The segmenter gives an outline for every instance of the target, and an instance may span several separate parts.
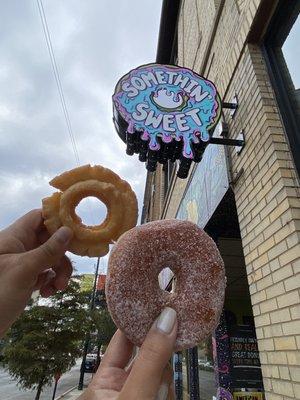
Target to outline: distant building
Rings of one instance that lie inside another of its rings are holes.
[[[249,398],[251,390],[251,399],[262,399],[263,392],[268,400],[285,400],[300,399],[300,190],[299,182],[300,162],[300,134],[299,79],[299,40],[299,16],[300,2],[292,0],[164,0],[157,57],[159,63],[181,65],[215,82],[223,102],[239,104],[235,113],[224,108],[223,119],[228,125],[228,138],[236,138],[243,132],[246,143],[240,154],[235,148],[210,145],[206,148],[202,161],[191,169],[188,179],[182,180],[176,176],[177,163],[160,165],[155,172],[147,174],[142,222],[168,218],[189,219],[205,229],[217,243],[226,265],[227,285],[224,315],[214,337],[216,372],[207,371],[199,372],[199,386],[195,373],[197,361],[195,353],[183,352],[183,397],[197,399],[199,390],[201,400],[211,399],[218,392],[219,398]],[[180,384],[177,388],[180,397]]]
[[[98,307],[106,307],[105,290],[106,275],[104,274],[99,274],[97,279],[95,297],[95,306]],[[95,274],[82,274],[76,276],[75,279],[78,279],[82,291],[89,292],[92,298],[93,289],[95,280]]]
[[[98,277],[96,289],[96,306],[105,308],[108,306],[106,306],[105,287],[106,279],[106,275],[102,274],[101,273]]]
[[[98,276],[97,285],[97,290],[99,291],[103,291],[105,290],[106,276],[105,274],[101,274]]]

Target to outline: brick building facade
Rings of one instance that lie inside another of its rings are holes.
[[[266,400],[300,399],[300,228],[299,143],[299,129],[296,133],[290,115],[300,107],[286,109],[284,87],[277,84],[276,58],[270,59],[270,51],[276,28],[276,19],[281,20],[281,27],[286,21],[288,31],[296,21],[299,25],[299,1],[255,0],[184,0],[180,2],[173,2],[173,8],[178,7],[176,17],[172,16],[174,29],[169,25],[168,35],[164,28],[169,22],[171,12],[164,1],[161,29],[159,48],[158,62],[173,63],[189,68],[213,81],[218,89],[223,102],[232,102],[236,95],[238,102],[238,108],[233,117],[230,110],[224,110],[223,119],[229,124],[229,138],[236,138],[240,132],[244,131],[246,143],[240,155],[234,148],[227,148],[230,190],[233,194],[237,214],[243,258],[240,268],[244,269],[254,319]],[[176,165],[159,166],[154,174],[148,173],[145,194],[142,222],[166,218],[176,218],[186,192],[193,179],[196,168],[201,169],[201,162],[192,168],[188,179],[183,180],[176,177]],[[293,87],[295,97],[299,98],[299,87]],[[287,79],[291,82],[291,76],[283,76],[282,80]],[[294,121],[299,121],[299,115],[293,115]],[[277,66],[284,61],[278,59]]]

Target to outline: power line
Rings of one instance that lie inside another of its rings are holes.
[[[54,75],[56,83],[60,98],[62,108],[71,142],[75,158],[77,165],[80,165],[80,161],[75,139],[67,107],[66,105],[64,93],[60,78],[55,56],[52,45],[50,33],[48,27],[47,21],[43,5],[42,0],[37,0],[37,3],[44,33],[45,38],[49,54]]]
[[[54,52],[52,44],[51,37],[44,8],[43,5],[42,0],[37,0],[38,10],[39,8],[39,13],[48,50],[55,79],[57,88],[58,90],[61,104],[67,127],[71,142],[72,147],[77,165],[80,166],[80,160],[75,138],[72,127],[66,103],[63,89],[58,69]],[[89,211],[91,219],[93,224],[96,224],[91,209],[89,202]]]

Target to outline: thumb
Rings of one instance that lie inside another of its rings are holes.
[[[36,272],[40,272],[54,265],[62,258],[66,251],[69,243],[73,236],[73,232],[70,228],[63,226],[58,229],[47,241],[37,248],[30,251],[26,252],[21,255],[23,263]]]
[[[150,400],[155,399],[160,389],[160,386],[165,368],[173,352],[175,342],[177,333],[177,325],[176,312],[173,308],[166,307],[154,323],[140,349],[128,378],[120,394],[119,399],[144,400]]]

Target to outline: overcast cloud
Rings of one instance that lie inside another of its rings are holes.
[[[120,77],[136,66],[155,60],[161,5],[161,0],[85,0],[43,0],[55,54],[81,163],[101,164],[112,169],[130,182],[138,197],[141,214],[145,175],[144,165],[135,158],[125,155],[125,146],[118,137],[113,127],[111,98],[115,85]],[[36,2],[32,0],[11,0],[2,3],[0,21],[0,188],[0,229],[27,211],[41,206],[41,199],[54,191],[48,184],[49,180],[58,174],[77,165],[66,126],[52,70]],[[104,207],[98,207],[95,200],[88,208],[85,201],[80,208],[80,214],[88,224],[104,218]],[[79,272],[93,272],[94,259],[71,256]],[[89,209],[93,210],[91,218]]]

